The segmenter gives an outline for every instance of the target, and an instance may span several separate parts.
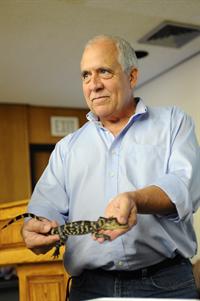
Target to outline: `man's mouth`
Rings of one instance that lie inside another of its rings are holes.
[[[94,97],[90,100],[93,102],[93,101],[97,101],[98,102],[99,101],[103,101],[109,97],[110,96],[105,96],[107,95],[103,96],[100,96]]]

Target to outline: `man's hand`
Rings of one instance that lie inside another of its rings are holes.
[[[111,240],[112,240],[123,234],[131,229],[137,222],[137,208],[133,198],[132,194],[128,192],[124,193],[122,193],[117,196],[110,201],[105,211],[105,216],[108,217],[116,217],[119,223],[128,223],[129,227],[128,229],[121,229],[101,231],[101,233],[103,233],[110,236]],[[95,239],[99,242],[101,243],[105,240],[102,238],[97,238]]]
[[[59,239],[59,235],[47,235],[47,234],[51,229],[52,228],[58,226],[57,222],[55,221],[50,221],[46,219],[42,219],[42,221],[37,220],[32,218],[28,221],[24,223],[21,233],[27,248],[31,250],[36,254],[44,254],[50,250],[55,244]]]
[[[120,223],[128,223],[129,229],[124,230],[120,229],[112,231],[102,231],[102,233],[109,235],[112,240],[116,238],[120,235],[131,229],[137,222],[137,213],[142,214],[157,214],[165,216],[171,214],[177,214],[176,206],[171,200],[167,194],[160,188],[156,186],[152,185],[135,191],[122,193],[117,196],[111,200],[107,207],[105,211],[105,217],[116,217]],[[101,238],[96,239],[101,243],[105,240]]]

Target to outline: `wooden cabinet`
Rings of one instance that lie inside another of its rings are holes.
[[[19,278],[20,301],[36,301],[40,300],[45,301],[64,301],[66,296],[66,291],[67,277],[64,268],[60,262],[48,263],[29,264],[17,265],[17,274]]]
[[[36,301],[40,300],[45,301],[64,301],[65,299],[68,276],[63,266],[62,258],[64,251],[64,247],[61,248],[61,254],[59,258],[55,260],[52,257],[53,249],[44,255],[36,255],[26,248],[20,235],[20,231],[23,221],[19,221],[2,230],[0,237],[0,266],[11,265],[15,265],[19,281],[19,291],[20,301]],[[16,215],[25,212],[28,200],[22,200],[24,201],[12,202],[8,202],[0,204],[0,228]]]

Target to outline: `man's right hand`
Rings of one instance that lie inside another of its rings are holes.
[[[44,218],[40,221],[33,218],[28,221],[24,223],[21,233],[27,248],[31,250],[36,254],[44,254],[50,250],[55,244],[59,240],[59,236],[57,235],[50,235],[46,234],[54,227],[57,227],[58,225],[56,221],[50,221]]]

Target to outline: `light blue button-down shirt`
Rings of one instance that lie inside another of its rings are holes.
[[[141,99],[137,105],[135,114],[131,117],[128,123],[118,136],[114,137],[108,130],[104,128],[92,113],[87,114],[89,121],[81,128],[58,142],[52,154],[47,167],[35,188],[29,207],[29,212],[55,220],[62,224],[66,221],[87,220],[95,220],[104,215],[104,211],[110,199],[122,192],[131,191],[151,185],[156,185],[166,192],[176,206],[178,214],[174,216],[164,216],[145,214],[138,214],[138,222],[130,231],[111,242],[100,244],[92,239],[90,234],[79,236],[69,236],[67,243],[67,250],[64,256],[64,263],[69,273],[76,276],[84,269],[89,269],[101,267],[107,269],[132,270],[154,264],[168,257],[173,257],[177,252],[186,257],[191,257],[195,254],[197,246],[192,223],[193,212],[199,207],[200,193],[200,152],[194,132],[194,125],[190,117],[176,107],[164,107],[147,108]]]

